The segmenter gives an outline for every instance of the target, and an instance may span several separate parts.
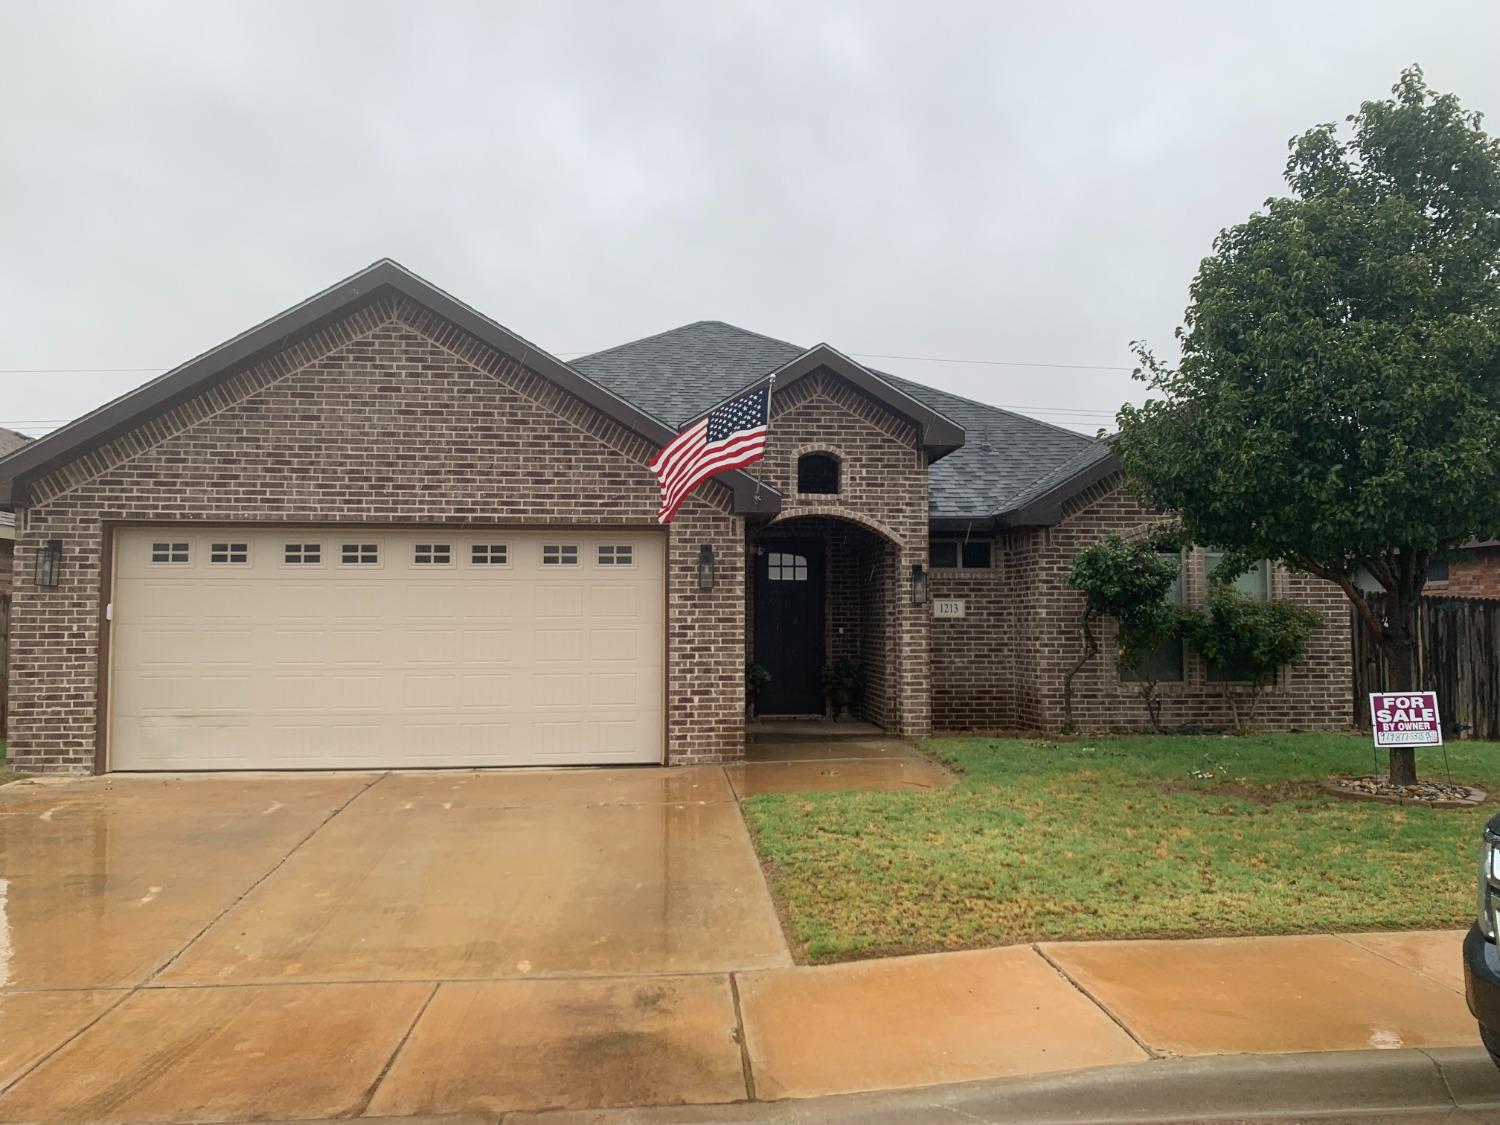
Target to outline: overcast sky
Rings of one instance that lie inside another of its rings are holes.
[[[700,319],[721,319],[808,346],[823,340],[878,367],[1091,432],[1141,389],[1129,379],[1129,341],[1143,337],[1169,352],[1192,274],[1216,232],[1280,191],[1288,137],[1386,94],[1404,64],[1421,62],[1431,84],[1500,119],[1500,4],[1494,0],[1204,3],[707,2],[370,3],[43,3],[0,1],[0,425],[41,434],[386,255],[564,358]]]

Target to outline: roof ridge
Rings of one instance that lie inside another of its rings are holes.
[[[596,351],[577,356],[569,362],[577,363],[614,353],[647,342],[657,340],[705,325],[718,325],[738,332],[801,351],[807,350],[798,345],[773,337],[721,320],[705,318],[647,335]]]

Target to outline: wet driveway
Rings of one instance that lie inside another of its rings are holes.
[[[657,770],[105,778],[0,789],[0,1088],[0,1120],[210,1120],[332,1116],[364,1109],[384,1068],[430,1004],[432,1028],[482,1015],[497,1028],[523,1020],[534,1069],[550,1021],[557,1038],[575,1038],[576,1027],[631,1028],[669,1073],[637,1076],[636,1086],[668,1083],[718,1101],[744,1096],[727,971],[790,965],[787,947],[725,771],[709,768]],[[440,982],[473,984],[439,999]],[[656,1049],[675,1036],[685,1038],[674,1052]]]
[[[876,740],[835,746],[774,746],[733,767],[140,776],[19,784],[0,789],[0,1121],[217,1122],[742,1100],[747,1094],[748,1055],[735,974],[783,970],[793,963],[736,799],[758,793],[849,788],[928,788],[953,777],[906,744]]]

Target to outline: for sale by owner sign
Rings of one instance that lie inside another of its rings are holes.
[[[1416,692],[1412,693],[1371,693],[1370,701],[1375,747],[1442,746],[1442,737],[1436,692]]]

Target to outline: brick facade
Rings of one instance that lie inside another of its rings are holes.
[[[941,729],[1015,728],[1055,732],[1064,725],[1063,686],[1067,672],[1084,650],[1077,623],[1084,598],[1064,581],[1074,555],[1110,530],[1139,535],[1156,521],[1110,479],[1084,492],[1067,505],[1059,525],[1010,533],[995,540],[994,565],[990,570],[934,570],[933,596],[966,599],[966,618],[934,622],[933,694],[935,725]],[[1350,724],[1352,691],[1348,603],[1339,588],[1317,579],[1276,570],[1272,577],[1272,596],[1298,601],[1322,613],[1325,623],[1310,641],[1306,658],[1263,694],[1255,724],[1266,728],[1341,729]],[[1110,626],[1100,629],[1101,651],[1075,680],[1075,722],[1084,731],[1149,729],[1149,719],[1135,685],[1120,680]],[[1182,682],[1160,685],[1163,728],[1230,728],[1234,721],[1221,684],[1209,681],[1204,661],[1189,649]],[[1201,606],[1206,593],[1203,552],[1195,549],[1184,556],[1184,599]]]
[[[413,304],[385,301],[374,303],[35,483],[20,542],[22,556],[49,537],[63,540],[62,575],[55,589],[18,583],[12,611],[11,765],[30,772],[87,772],[95,766],[104,530],[107,521],[146,521],[540,525],[580,521],[596,525],[655,527],[657,496],[649,444],[551,383]],[[725,559],[744,549],[743,520],[727,514],[727,490],[715,483],[688,502],[671,528],[668,556],[668,756],[674,762],[719,761],[743,756],[743,578],[730,566],[712,593],[697,590],[698,547],[707,541]]]
[[[774,393],[765,460],[755,470],[783,495],[782,510],[771,522],[752,530],[751,537],[811,534],[824,538],[828,562],[827,655],[853,655],[863,662],[869,682],[860,709],[864,716],[908,737],[923,737],[931,730],[930,616],[926,606],[912,605],[909,588],[911,567],[927,565],[928,471],[915,426],[832,373],[821,369]],[[807,453],[829,453],[840,461],[839,491],[833,494],[797,492],[797,460]]]
[[[1456,551],[1450,556],[1448,578],[1443,581],[1429,581],[1424,591],[1428,596],[1445,597],[1500,598],[1500,546],[1489,545]]]
[[[62,581],[52,589],[16,584],[11,635],[10,762],[32,772],[85,772],[95,768],[106,532],[116,522],[367,524],[524,527],[571,523],[655,529],[657,495],[649,442],[539,375],[405,298],[376,300],[33,482],[18,541],[20,559],[48,538],[63,540]],[[730,515],[728,488],[712,481],[684,506],[668,533],[667,759],[674,763],[732,761],[744,752],[744,660],[754,652],[752,567],[759,538],[804,535],[821,538],[827,558],[825,654],[860,659],[870,680],[860,711],[893,732],[916,738],[937,729],[1059,729],[1064,675],[1081,648],[1076,621],[1082,597],[1063,583],[1074,554],[1109,530],[1141,532],[1152,519],[1108,480],[1068,503],[1059,525],[997,535],[990,569],[932,571],[930,595],[965,599],[966,617],[939,621],[911,598],[912,570],[928,563],[928,470],[914,423],[824,368],[776,391],[765,460],[753,470],[782,495],[782,512],[765,522]],[[1351,693],[1347,607],[1337,589],[1306,578],[1277,573],[1273,592],[1317,607],[1327,619],[1303,664],[1283,677],[1262,703],[1257,722],[1270,727],[1334,728],[1348,725]],[[1077,680],[1077,716],[1083,729],[1144,728],[1148,719],[1133,686],[1120,683],[1106,630],[1104,650]],[[1197,658],[1189,655],[1184,683],[1162,685],[1165,725],[1228,727],[1229,709]],[[797,459],[815,451],[839,458],[841,484],[836,494],[799,494]],[[719,561],[714,590],[697,589],[698,555],[706,543]],[[1188,559],[1185,584],[1188,600],[1202,600],[1202,557]]]

